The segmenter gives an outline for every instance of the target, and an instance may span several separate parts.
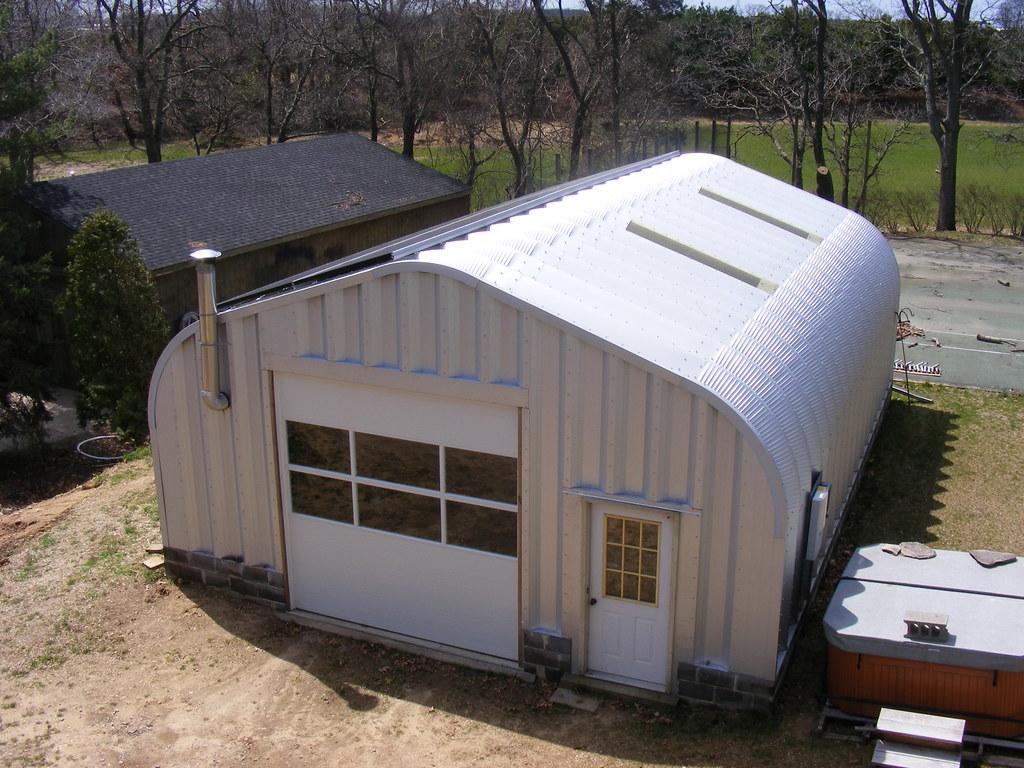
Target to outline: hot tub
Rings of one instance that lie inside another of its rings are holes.
[[[882,705],[964,718],[970,733],[1013,738],[1024,736],[1024,562],[1019,560],[990,568],[982,567],[966,552],[936,550],[936,557],[924,561],[890,554],[877,545],[856,550],[845,570],[823,619],[828,648],[827,689],[832,705],[849,713],[874,718]],[[936,626],[926,627],[924,633],[909,637],[908,613],[911,619],[935,620]],[[941,618],[947,618],[948,637],[943,637]]]

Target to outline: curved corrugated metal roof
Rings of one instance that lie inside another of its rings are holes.
[[[705,389],[730,406],[761,441],[779,472],[789,512],[802,510],[814,466],[835,434],[841,412],[856,387],[879,385],[879,370],[879,345],[891,346],[899,289],[898,268],[883,235],[858,215],[721,157],[690,153],[594,186],[415,256],[418,261],[459,271]]]

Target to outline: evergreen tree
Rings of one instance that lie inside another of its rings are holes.
[[[89,216],[69,245],[68,286],[64,302],[68,317],[72,362],[79,380],[80,398],[76,405],[80,422],[94,420],[106,422],[120,435],[138,441],[148,433],[147,412],[148,385],[154,364],[169,336],[167,323],[158,301],[155,286],[126,224],[111,212],[101,210]]]
[[[39,85],[55,49],[55,38],[49,34],[37,45],[16,52],[4,44],[10,24],[9,8],[0,5],[0,153],[8,162],[0,164],[0,436],[21,438],[37,446],[42,444],[45,422],[49,417],[44,405],[46,372],[43,332],[50,324],[52,302],[48,300],[49,260],[34,257],[32,248],[33,224],[20,213],[14,203],[14,193],[19,185],[31,180],[32,158],[43,135],[38,129],[23,129],[19,119],[37,109],[46,99],[46,89]]]

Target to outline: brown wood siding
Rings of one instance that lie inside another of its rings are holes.
[[[987,670],[851,653],[829,646],[827,679],[828,695],[833,705],[847,713],[875,718],[882,706],[924,711],[965,718],[968,732],[999,737],[1024,737],[1024,673]]]
[[[217,291],[219,299],[226,299],[306,270],[456,218],[469,213],[469,195],[428,205],[372,220],[341,227],[259,249],[221,258],[217,264]],[[181,268],[155,277],[159,298],[173,328],[177,329],[182,315],[196,309],[196,281],[194,271],[189,264]]]

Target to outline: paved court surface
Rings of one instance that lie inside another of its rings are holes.
[[[900,268],[901,278],[901,306],[913,311],[912,324],[925,330],[925,337],[907,339],[907,343],[918,342],[917,346],[907,350],[908,361],[939,364],[942,376],[919,379],[991,389],[1024,391],[1024,352],[1014,353],[1013,348],[1024,348],[1024,242],[998,241],[991,245],[930,239],[890,238]],[[1017,346],[981,342],[976,338],[978,334],[1017,340]],[[896,355],[900,356],[900,345],[896,344]]]

